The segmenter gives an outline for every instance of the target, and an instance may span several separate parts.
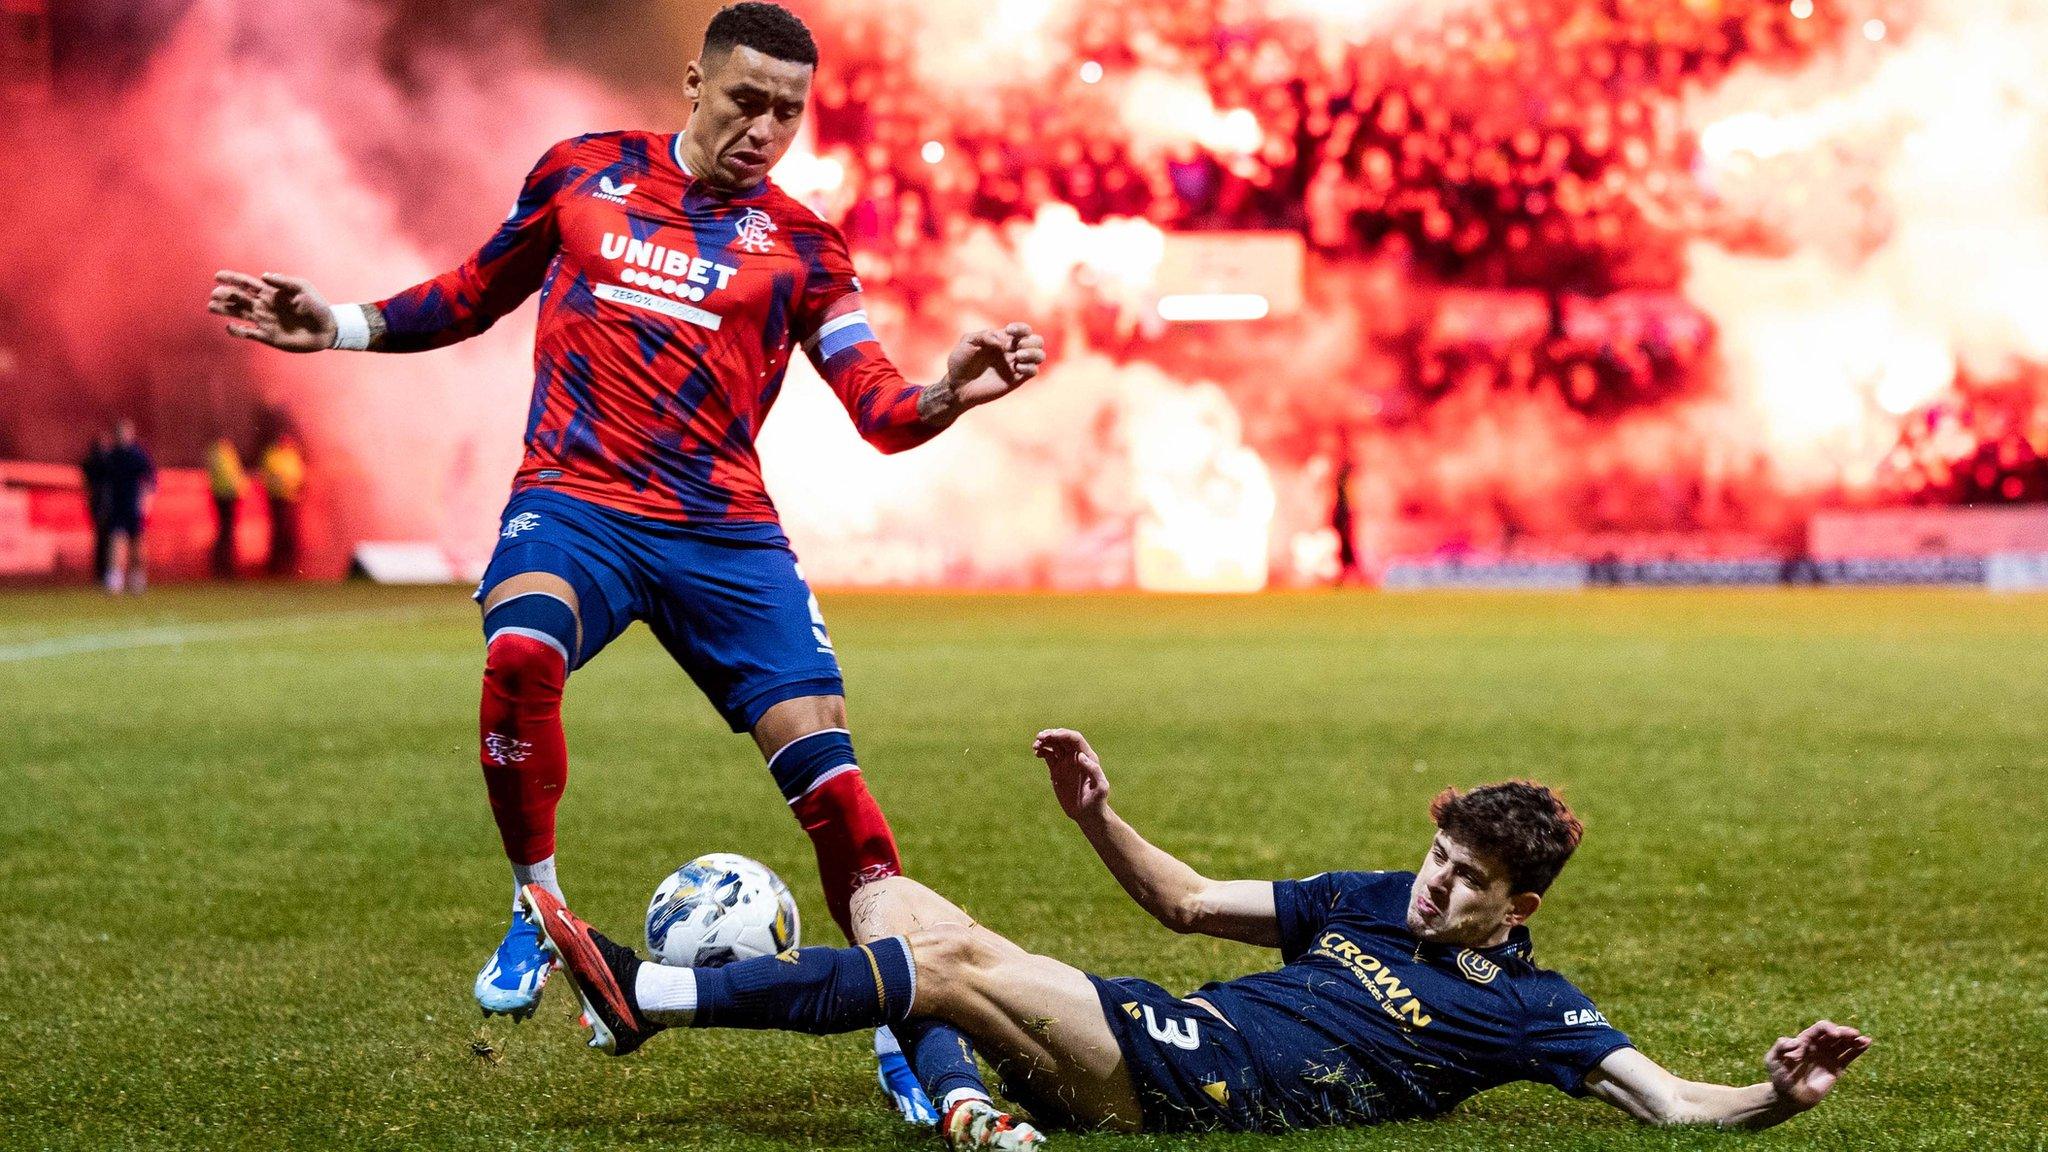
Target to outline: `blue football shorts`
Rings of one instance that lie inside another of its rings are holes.
[[[514,575],[543,571],[563,579],[576,591],[582,639],[570,668],[585,664],[636,620],[643,621],[736,733],[750,730],[771,706],[794,697],[844,694],[842,674],[819,607],[780,528],[772,523],[720,524],[673,523],[636,516],[555,491],[531,488],[514,493],[501,518],[499,541],[476,594],[479,601],[496,585]]]
[[[1261,1126],[1262,1075],[1245,1036],[1210,1010],[1173,995],[1155,983],[1135,978],[1108,978],[1090,975],[1102,1009],[1115,1035],[1138,1096],[1146,1132],[1257,1131]]]

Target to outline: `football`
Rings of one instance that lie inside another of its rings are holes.
[[[646,915],[646,940],[650,954],[658,963],[686,967],[715,967],[750,958],[773,955],[798,946],[800,937],[799,912],[789,888],[772,870],[757,861],[734,853],[712,853],[696,858],[672,872],[655,890]]]

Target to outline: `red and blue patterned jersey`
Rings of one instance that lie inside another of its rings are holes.
[[[721,193],[693,179],[682,164],[679,133],[615,132],[577,137],[552,147],[529,174],[513,211],[491,239],[460,267],[378,303],[387,325],[383,350],[415,351],[444,346],[480,333],[539,289],[534,388],[514,490],[545,486],[633,514],[672,521],[774,522],[777,514],[764,486],[754,441],[782,385],[794,346],[800,345],[870,442],[886,453],[911,448],[937,433],[916,412],[920,387],[909,384],[883,354],[862,310],[859,282],[839,231],[768,181],[742,193]]]

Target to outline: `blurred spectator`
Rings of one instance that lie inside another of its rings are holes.
[[[95,584],[105,584],[108,576],[109,556],[107,467],[113,444],[111,435],[105,431],[94,434],[87,452],[81,463],[82,489],[93,538],[92,569]]]
[[[243,465],[235,445],[230,438],[224,436],[216,439],[208,450],[207,463],[209,482],[216,518],[216,533],[211,553],[211,572],[217,579],[232,579],[236,574],[235,533],[239,500],[246,481]]]
[[[293,433],[283,432],[273,439],[261,456],[258,470],[267,494],[271,523],[271,539],[267,570],[270,575],[280,577],[298,575],[300,536],[300,506],[305,480],[305,464],[297,438]]]
[[[1337,543],[1337,572],[1334,580],[1340,586],[1364,578],[1356,546],[1356,517],[1352,503],[1351,490],[1355,475],[1354,461],[1347,438],[1339,449],[1333,475],[1334,490],[1331,520]]]
[[[155,489],[156,469],[147,451],[138,443],[133,422],[125,417],[116,423],[113,443],[104,460],[104,500],[108,555],[104,586],[111,593],[141,594],[146,588],[146,562],[144,534],[148,502]]]

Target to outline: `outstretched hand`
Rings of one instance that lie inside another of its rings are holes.
[[[1110,787],[1098,758],[1084,736],[1074,730],[1050,729],[1039,733],[1034,740],[1033,753],[1047,764],[1054,791],[1062,809],[1069,818],[1079,820],[1102,809],[1110,793]]]
[[[209,312],[230,318],[225,330],[233,336],[256,341],[285,351],[301,353],[320,351],[333,347],[336,329],[328,304],[311,284],[303,279],[270,273],[258,277],[227,270],[218,271],[208,305]]]
[[[1823,1020],[1810,1026],[1795,1037],[1781,1037],[1767,1053],[1765,1060],[1771,1083],[1781,1099],[1800,1109],[1811,1109],[1828,1095],[1847,1066],[1869,1049],[1872,1040],[1854,1028]]]
[[[1001,329],[987,329],[963,335],[948,358],[946,378],[952,389],[954,401],[960,409],[971,408],[1005,396],[1038,374],[1046,358],[1043,337],[1036,335],[1028,324],[1010,323]]]

